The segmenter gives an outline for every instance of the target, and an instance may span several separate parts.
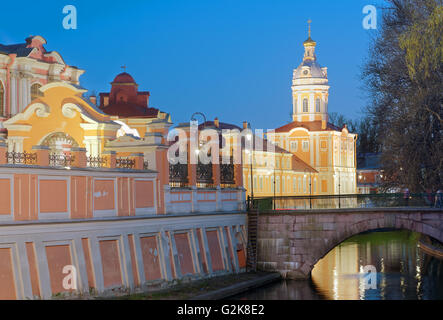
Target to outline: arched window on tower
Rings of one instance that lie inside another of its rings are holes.
[[[5,106],[5,91],[3,85],[3,84],[0,80],[0,116],[4,116]]]
[[[308,112],[308,99],[305,98],[303,101],[303,112],[306,113]]]
[[[321,101],[318,97],[316,100],[316,112],[319,113],[321,112]]]
[[[31,101],[36,99],[42,96],[43,96],[43,94],[39,89],[43,86],[39,83],[34,83],[31,87]]]

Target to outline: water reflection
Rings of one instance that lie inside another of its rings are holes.
[[[340,300],[436,300],[443,300],[443,260],[439,260],[424,253],[418,247],[419,234],[406,231],[397,231],[393,232],[375,232],[356,236],[346,241],[326,255],[314,268],[311,281],[284,281],[234,297],[236,299],[267,300],[313,300],[317,299]],[[362,271],[368,264],[376,267],[376,289],[368,288],[367,282]]]
[[[359,235],[350,239],[334,249],[316,265],[312,273],[312,280],[320,294],[327,299],[342,300],[380,300],[443,299],[443,282],[442,261],[431,257],[423,253],[418,247],[419,234],[406,231],[400,232],[381,232]],[[374,265],[377,271],[376,276],[377,285],[376,289],[368,288],[366,281],[361,271],[367,265]]]

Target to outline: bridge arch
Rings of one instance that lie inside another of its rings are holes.
[[[258,267],[267,271],[279,271],[283,277],[293,279],[304,279],[309,278],[315,265],[331,251],[340,244],[353,236],[366,232],[382,229],[407,230],[420,233],[435,238],[443,243],[443,212],[430,209],[413,210],[409,209],[383,209],[364,209],[328,210],[321,212],[262,214],[259,219],[258,248]]]

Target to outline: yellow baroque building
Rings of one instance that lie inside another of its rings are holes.
[[[255,136],[254,146],[251,157],[251,151],[247,148],[243,148],[243,178],[244,186],[249,196],[260,197],[273,197],[318,195],[318,172],[313,168],[295,155],[277,146],[270,146],[269,141]],[[257,147],[258,143],[262,146]]]
[[[329,122],[328,107],[329,88],[327,68],[320,67],[315,52],[316,42],[309,37],[304,43],[305,52],[302,63],[294,70],[292,87],[293,103],[293,121],[267,134],[267,139],[283,149],[296,156],[318,172],[318,182],[313,193],[321,195],[355,194],[357,190],[356,167],[356,148],[357,134],[350,133],[346,126],[339,128]]]

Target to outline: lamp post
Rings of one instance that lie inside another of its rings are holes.
[[[340,169],[338,172],[339,182],[338,186],[339,188],[339,209],[341,209],[341,184]]]
[[[310,170],[306,168],[304,171],[305,173],[304,177],[306,178],[306,173],[309,172],[309,182],[310,196],[309,201],[310,199],[310,208],[312,211],[312,179],[311,172]]]
[[[254,196],[254,192],[253,175],[253,163],[252,165],[253,157],[253,148],[254,150],[252,138],[252,133],[248,133],[246,137],[247,137],[248,141],[252,141],[251,146],[251,150],[245,150],[247,151],[245,152],[250,154],[250,166],[251,180],[250,185],[251,183],[251,204],[253,205]]]
[[[275,212],[276,208],[276,203],[275,205],[276,199],[276,173],[275,166],[274,164],[274,169],[267,172],[268,175],[271,175],[273,172],[273,209]]]

